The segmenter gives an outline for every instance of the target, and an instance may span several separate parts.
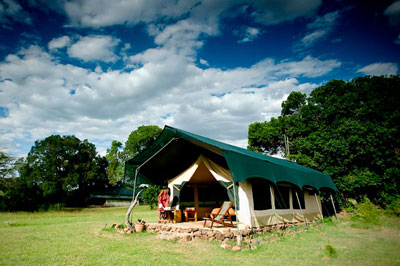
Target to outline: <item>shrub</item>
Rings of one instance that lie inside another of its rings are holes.
[[[331,257],[335,257],[337,256],[337,252],[335,248],[328,244],[328,245],[325,246],[326,251],[327,251],[329,256]]]
[[[154,209],[158,202],[158,195],[161,190],[161,187],[156,185],[149,185],[148,187],[144,189],[142,196],[142,200],[143,199],[145,203],[149,204],[151,209]]]
[[[354,221],[358,221],[362,224],[358,224],[363,228],[367,228],[370,224],[379,225],[380,223],[380,218],[381,212],[367,197],[363,197],[365,198],[359,203],[355,205],[354,212],[355,216],[353,216],[352,220]],[[352,225],[356,226],[358,225],[354,224]]]
[[[394,200],[387,206],[386,213],[390,215],[400,216],[400,198],[398,198]]]

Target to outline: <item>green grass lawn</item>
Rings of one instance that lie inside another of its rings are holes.
[[[110,230],[103,230],[115,222],[123,223],[125,214],[127,208],[115,207],[113,208],[91,208],[33,213],[0,213],[0,265],[46,265],[50,264],[63,265],[80,265],[84,264],[99,265],[126,265],[130,264],[150,265],[165,264],[169,265],[182,264],[217,265],[326,265],[400,265],[400,219],[383,217],[382,226],[372,226],[367,229],[359,229],[354,227],[349,219],[343,219],[336,222],[315,227],[311,230],[283,237],[260,246],[256,249],[237,252],[222,249],[219,242],[198,240],[187,243],[173,242],[157,239],[155,234],[147,233],[137,233],[130,235],[122,235]],[[137,206],[133,212],[135,219],[142,218],[149,222],[154,222],[157,217],[156,211],[152,211],[146,206]],[[337,252],[330,255],[327,249],[328,244]]]

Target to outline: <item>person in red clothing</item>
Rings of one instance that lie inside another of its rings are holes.
[[[165,214],[164,208],[169,206],[170,200],[170,193],[169,188],[168,188],[161,191],[158,196],[158,204],[159,220],[162,219],[166,219],[167,217],[166,212]]]

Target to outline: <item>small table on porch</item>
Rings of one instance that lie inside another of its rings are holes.
[[[185,217],[185,221],[193,221],[197,222],[197,213],[196,209],[187,209],[183,210],[183,212]]]

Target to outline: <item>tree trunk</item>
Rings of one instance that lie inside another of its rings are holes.
[[[126,214],[125,220],[125,224],[132,232],[133,230],[132,223],[129,219],[131,213],[133,209],[138,203],[138,197],[142,191],[141,189],[136,196],[134,200],[133,199]]]

